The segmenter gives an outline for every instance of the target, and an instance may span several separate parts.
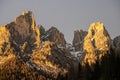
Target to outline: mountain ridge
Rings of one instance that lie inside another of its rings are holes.
[[[12,22],[3,26],[0,27],[0,78],[1,80],[8,79],[12,80],[15,79],[22,80],[20,79],[27,80],[35,80],[33,79],[40,80],[90,80],[102,80],[106,79],[119,80],[120,73],[118,63],[119,65],[120,60],[119,53],[119,36],[117,37],[112,40],[111,39],[103,23],[101,22],[96,22],[91,24],[88,30],[88,31],[79,30],[74,32],[73,44],[67,43],[67,42],[64,37],[64,34],[59,31],[56,27],[51,27],[51,28],[47,30],[41,25],[36,26],[36,25],[33,13],[30,11],[25,11]]]

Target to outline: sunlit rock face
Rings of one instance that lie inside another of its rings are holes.
[[[78,79],[79,67],[79,61],[74,57],[67,51],[63,50],[57,47],[63,46],[64,48],[65,46],[66,40],[65,42],[64,35],[56,29],[58,28],[53,27],[51,28],[47,31],[41,26],[36,26],[33,13],[31,11],[28,11],[24,12],[19,16],[12,22],[3,26],[0,27],[0,80],[9,80],[7,79],[14,80],[23,80],[21,79],[30,80],[28,79],[35,80],[76,80]],[[44,41],[40,38],[47,38],[49,39],[44,39]],[[41,44],[42,42],[44,43],[42,44]]]
[[[52,26],[49,30],[45,30],[45,29],[42,25],[36,26],[33,13],[31,11],[27,11],[25,12],[24,12],[19,16],[12,22],[10,23],[0,27],[0,80],[119,80],[120,72],[119,66],[120,62],[120,36],[119,36],[115,38],[111,41],[110,37],[108,33],[103,24],[104,23],[98,22],[92,23],[89,28],[87,32],[82,30],[78,31],[75,31],[74,34],[73,45],[69,44],[65,44],[67,43],[65,39],[63,34],[56,28]],[[75,53],[75,56],[71,55]],[[112,42],[112,46],[111,47],[111,42]]]
[[[73,46],[75,49],[75,51],[83,51],[83,47],[84,39],[87,34],[87,31],[79,30],[81,31],[77,30],[73,32],[75,33],[74,34],[73,43],[72,41]]]
[[[58,48],[56,44],[54,42],[46,41],[45,41],[43,46],[41,50],[36,49],[34,50],[32,55],[33,57],[32,56],[31,61],[38,65],[40,68],[44,70],[46,74],[53,76],[55,79],[56,80],[58,79],[59,80],[59,79],[64,80],[76,80],[78,79],[79,71],[79,64],[78,60],[67,52]]]
[[[94,22],[96,23],[92,23],[89,28],[88,31],[88,33],[84,40],[84,47],[83,47],[86,52],[86,55],[83,61],[82,65],[86,64],[87,63],[90,65],[95,64],[98,59],[100,60],[102,56],[103,56],[109,52],[111,45],[111,40],[108,33],[103,24],[104,23],[98,22]]]
[[[36,26],[35,23],[33,13],[31,11],[27,11],[25,12],[24,12],[19,16],[12,22],[3,26],[0,27],[0,80],[6,80],[8,79],[13,80],[20,79],[18,80],[23,79],[36,79],[41,76],[33,70],[31,70],[31,68],[27,66],[27,64],[22,60],[24,59],[20,59],[20,56],[24,56],[23,55],[22,53],[26,54],[27,52],[27,54],[32,53],[32,50],[36,48],[40,46],[40,40],[39,36],[40,34],[39,30],[34,26]],[[33,77],[36,75],[35,74],[39,76],[35,77]],[[33,73],[34,76],[32,76]],[[19,52],[19,57],[18,55]],[[34,48],[33,47],[34,45]],[[21,75],[22,74],[24,75]]]
[[[39,30],[36,26],[34,19],[34,16],[32,12],[30,11],[25,11],[27,12],[23,12],[22,15],[18,16],[15,20],[16,21],[9,23],[11,24],[8,24],[5,26],[7,30],[8,29],[11,35],[10,40],[15,42],[17,44],[21,44],[21,45],[26,41],[30,43],[28,44],[33,44],[37,47],[41,46],[40,45],[40,40],[39,36],[40,34]]]
[[[6,29],[5,26],[1,26],[0,29],[0,56],[8,55],[8,51],[10,50],[10,35],[11,37],[9,30]]]

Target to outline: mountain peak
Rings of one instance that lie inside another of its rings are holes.
[[[89,28],[88,31],[88,33],[84,40],[84,46],[83,47],[87,54],[86,55],[83,62],[85,61],[85,64],[87,61],[89,65],[90,65],[96,62],[97,58],[101,59],[101,57],[105,55],[108,50],[109,52],[111,45],[110,44],[111,40],[108,33],[103,24],[104,23],[98,22],[94,22],[96,23],[92,23]]]
[[[31,42],[36,44],[37,45],[41,44],[40,43],[40,39],[36,39],[40,37],[37,37],[40,35],[39,30],[36,26],[33,13],[31,11],[27,11],[25,12],[24,12],[19,16],[15,19],[15,21],[10,23],[5,26],[6,28],[7,29],[8,29],[11,34],[11,37],[10,37],[12,41],[14,41],[18,44],[23,44],[24,42],[29,40],[30,42],[31,44]]]
[[[22,15],[26,15],[27,14],[32,15],[34,13],[31,11],[24,11],[23,10]]]
[[[19,20],[22,24],[22,20],[20,19],[24,19],[23,23],[25,21],[29,23],[30,25],[31,23],[31,28],[35,29],[36,23],[35,25],[34,15],[32,11],[25,11],[21,13],[21,15],[16,18],[15,18],[14,22],[17,23],[19,23]]]
[[[42,25],[36,26],[35,22],[34,15],[31,11],[24,11],[20,16],[16,17],[14,21],[10,23],[0,27],[0,80],[23,80],[23,79],[27,80],[31,79],[32,80],[63,80],[77,80],[81,79],[86,80],[98,80],[98,78],[104,80],[108,79],[109,80],[112,78],[112,80],[117,79],[116,74],[119,78],[118,68],[119,70],[118,62],[120,62],[119,54],[120,50],[120,36],[116,37],[113,41],[112,46],[111,48],[111,39],[109,35],[102,22],[95,22],[91,24],[88,30],[88,32],[86,31],[80,30],[74,31],[74,35],[73,44],[71,44],[67,43],[65,39],[63,34],[55,27],[51,27],[50,29],[46,31],[44,27]]]
[[[35,79],[43,79],[44,77],[44,80],[49,78],[53,80],[59,80],[56,78],[68,78],[68,80],[72,80],[77,78],[78,74],[78,68],[79,66],[78,61],[77,59],[73,60],[69,57],[73,57],[70,53],[65,50],[59,49],[57,45],[55,44],[60,44],[61,46],[65,46],[65,41],[64,36],[62,33],[61,34],[57,28],[53,27],[47,31],[45,33],[45,29],[42,27],[38,27],[36,26],[33,13],[31,11],[28,11],[24,12],[19,16],[12,22],[3,26],[0,27],[0,72],[5,71],[9,68],[10,72],[4,73],[0,73],[0,79],[4,79],[2,78],[9,79],[18,79],[17,75],[19,74],[21,80],[22,79],[31,79],[31,77]],[[35,71],[38,76],[29,76],[26,77],[26,75],[30,73],[30,74]],[[43,41],[41,38],[41,36],[46,36],[42,38],[47,38],[48,36],[48,40]],[[11,72],[18,73],[16,72],[19,71],[19,73],[17,74],[11,74]],[[9,74],[13,77],[6,76],[6,74]],[[77,75],[75,75],[71,76],[73,72]],[[9,62],[12,62],[12,65],[9,65]],[[77,66],[71,66],[71,64],[74,65],[74,64]],[[20,66],[24,69],[19,68],[19,64]],[[42,33],[41,29],[44,32]],[[20,75],[23,74],[24,76]],[[41,33],[43,34],[41,35],[40,35]],[[51,44],[54,43],[54,45]],[[15,70],[12,69],[14,68]]]

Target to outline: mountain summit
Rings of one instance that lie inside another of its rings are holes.
[[[51,28],[47,30],[41,25],[36,26],[34,15],[31,11],[24,11],[20,16],[16,17],[14,21],[8,24],[4,25],[0,27],[0,80],[119,80],[120,72],[119,66],[120,62],[119,51],[120,46],[119,45],[120,41],[119,40],[119,36],[115,38],[112,40],[109,35],[102,22],[96,22],[91,24],[88,30],[88,32],[86,31],[80,30],[74,31],[74,33],[73,44],[67,43],[67,42],[64,37],[64,34],[61,32],[55,27],[51,27]]]
[[[108,33],[103,24],[104,23],[98,22],[94,23],[92,23],[89,28],[88,31],[88,33],[84,40],[84,46],[83,47],[85,51],[86,49],[86,55],[84,59],[83,63],[86,62],[88,62],[89,65],[93,64],[96,62],[97,58],[100,59],[101,59],[101,57],[105,55],[105,53],[106,55],[109,50],[110,50],[111,44],[111,40]]]
[[[56,40],[61,38],[63,35],[58,36],[59,37],[55,40],[55,38],[54,31],[57,36],[56,31],[57,31],[58,34],[60,32],[55,28],[53,27],[49,30],[45,32],[49,35],[50,35],[49,39],[45,41],[41,41],[41,36],[46,36],[45,34],[41,35],[39,27],[36,27],[36,26],[33,13],[30,11],[26,11],[28,12],[24,12],[13,21],[15,22],[12,22],[6,25],[0,27],[0,50],[0,79],[30,79],[28,78],[36,79],[45,79],[49,78],[50,79],[54,79],[63,78],[63,79],[67,77],[69,80],[77,78],[77,74],[79,65],[77,59],[72,59],[73,56],[68,52],[64,50],[58,49]],[[64,43],[58,43],[60,44],[64,44],[65,47],[65,40]],[[71,65],[75,65],[76,66],[71,66]],[[59,42],[61,41],[59,40],[58,40]],[[74,74],[74,75],[71,74],[75,73]],[[15,70],[12,69],[17,69]],[[21,65],[21,69],[20,67]]]

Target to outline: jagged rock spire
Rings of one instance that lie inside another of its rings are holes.
[[[52,26],[49,30],[46,31],[46,34],[48,34],[48,37],[47,37],[49,41],[54,42],[60,47],[66,47],[66,41],[64,37],[63,33],[60,32],[57,28]]]
[[[83,45],[85,36],[87,35],[87,31],[79,30],[81,31],[77,30],[75,32],[74,30],[74,35],[73,42],[72,43],[75,48],[75,51],[82,51],[83,49]]]
[[[88,33],[84,40],[84,49],[86,52],[87,53],[84,59],[83,64],[84,62],[87,63],[87,61],[89,65],[94,64],[98,58],[99,58],[99,59],[107,53],[108,50],[109,52],[111,45],[111,39],[108,33],[103,24],[104,23],[98,22],[94,22],[96,23],[92,23],[89,28],[88,31]]]
[[[5,25],[6,29],[8,29],[11,35],[10,40],[16,42],[18,44],[22,44],[26,41],[30,43],[28,44],[33,44],[34,42],[34,45],[39,46],[41,45],[39,45],[40,43],[40,36],[39,38],[40,33],[38,28],[36,26],[33,13],[30,11],[25,11],[27,12],[22,12],[22,14],[16,18],[14,22],[12,22],[9,24]]]
[[[33,79],[47,80],[48,78],[54,80],[62,79],[67,80],[76,80],[78,76],[79,64],[78,60],[65,50],[58,48],[58,45],[65,46],[65,42],[64,35],[56,29],[58,28],[53,27],[44,33],[43,31],[43,36],[45,36],[45,34],[48,34],[48,40],[43,42],[42,46],[41,43],[41,37],[40,33],[41,29],[38,28],[40,27],[36,27],[36,26],[33,13],[31,11],[27,11],[25,12],[24,12],[19,16],[12,22],[4,26],[0,27],[0,52],[0,79]],[[7,55],[5,54],[6,52],[7,54]],[[11,74],[14,73],[16,74]],[[73,59],[74,57],[74,61]],[[9,73],[9,77],[8,75]]]

